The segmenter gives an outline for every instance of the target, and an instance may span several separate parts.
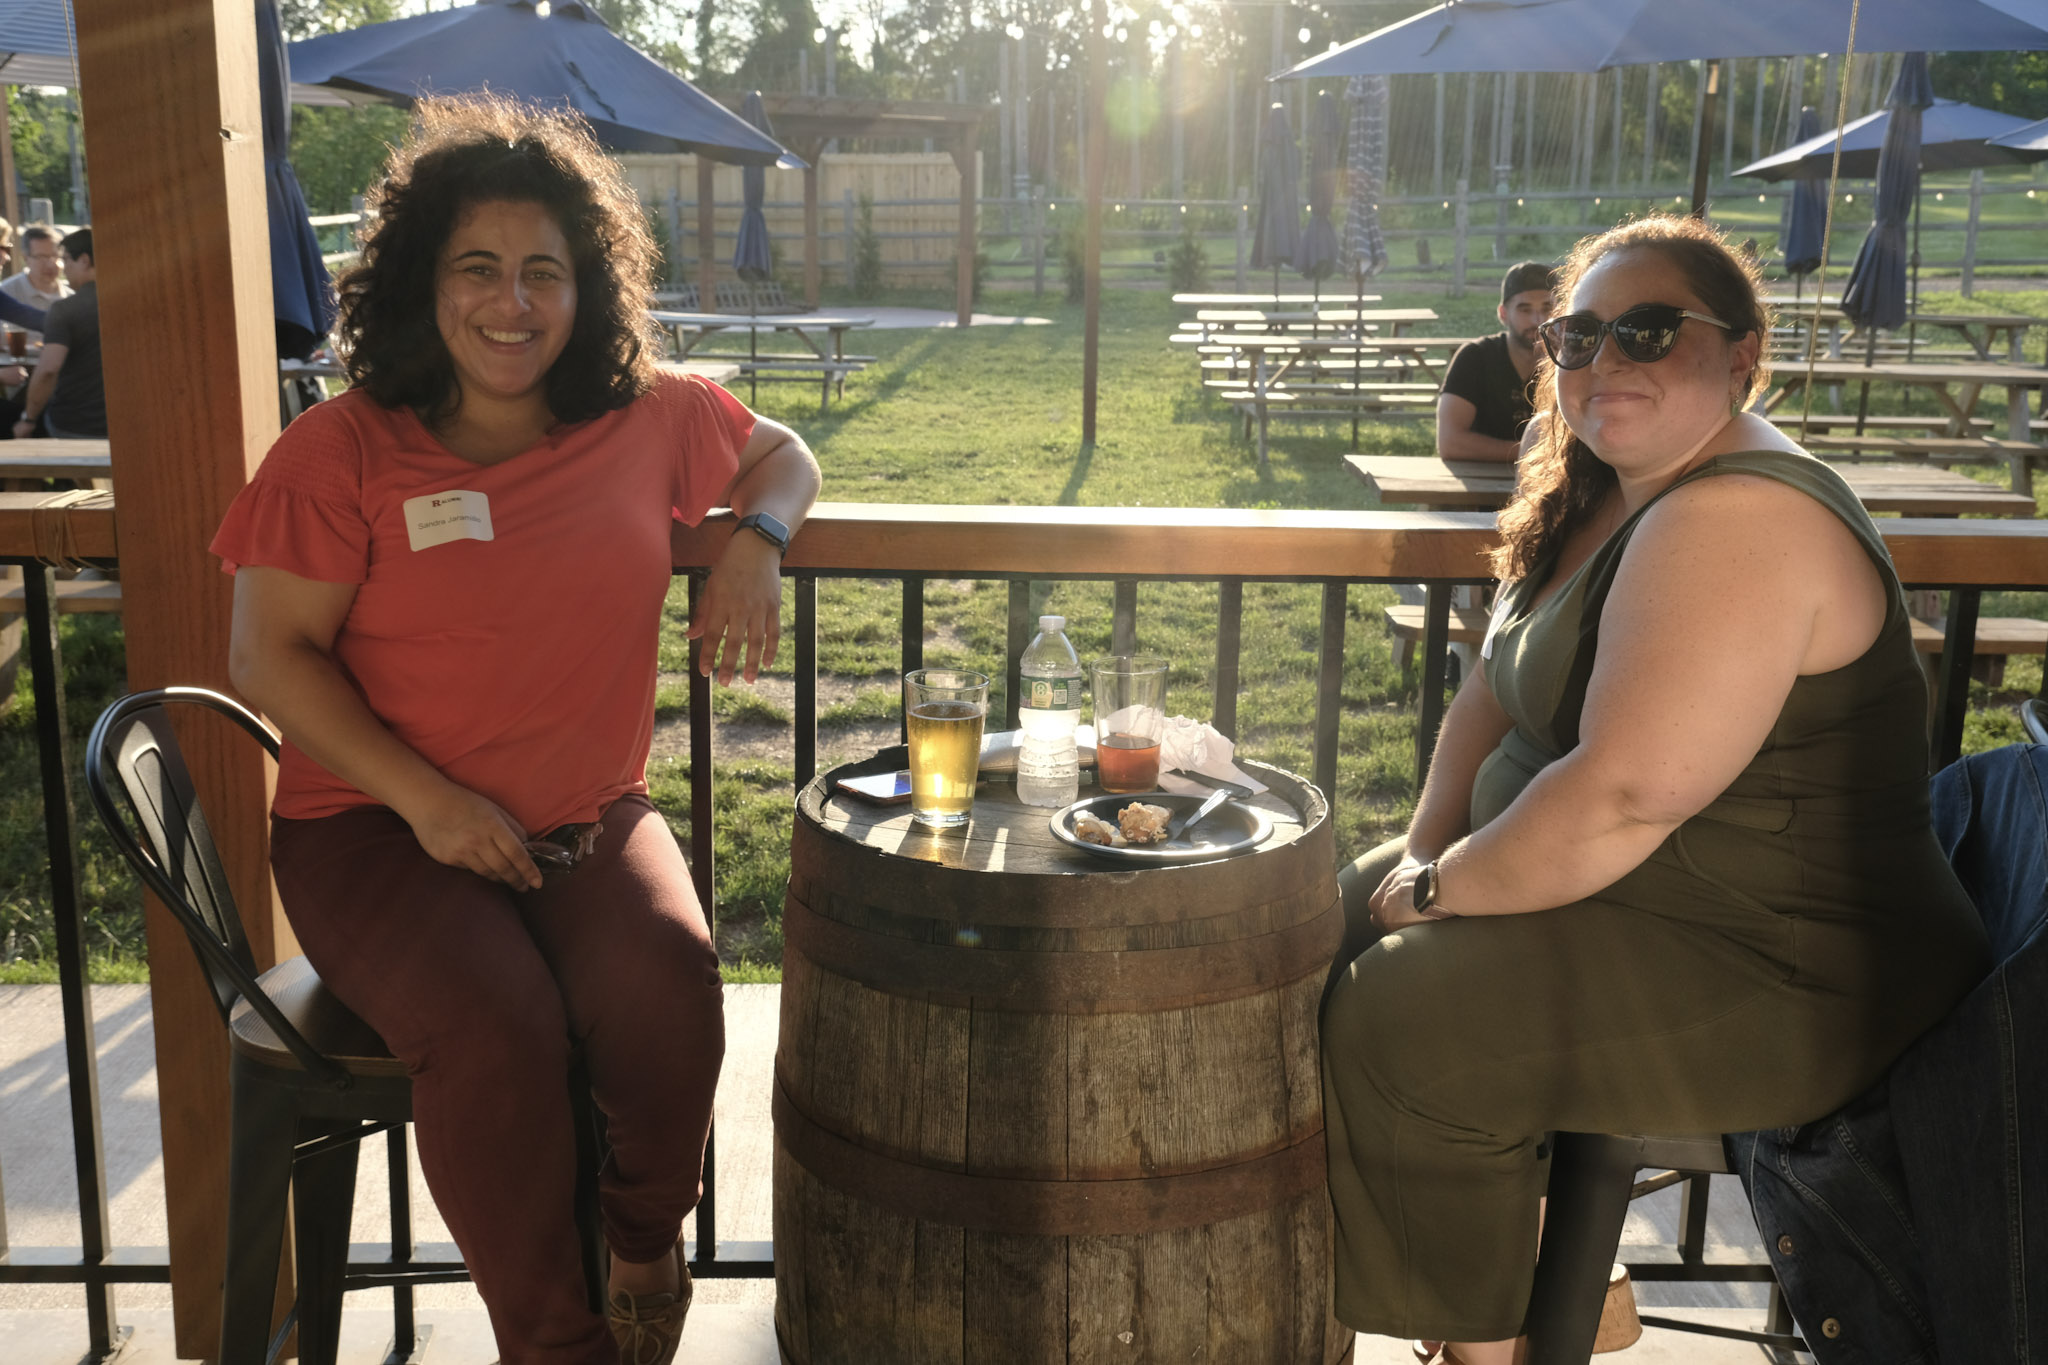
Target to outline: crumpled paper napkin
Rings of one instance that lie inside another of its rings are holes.
[[[1162,735],[1159,785],[1162,790],[1187,795],[1206,795],[1213,788],[1177,774],[1181,769],[1247,787],[1254,795],[1268,791],[1267,787],[1234,763],[1235,743],[1210,725],[1185,716],[1167,717]],[[1132,728],[1126,711],[1098,719],[1097,725],[1112,732]]]

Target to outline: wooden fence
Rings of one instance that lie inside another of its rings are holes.
[[[828,153],[819,161],[820,255],[828,282],[848,282],[858,224],[858,200],[863,193],[874,200],[873,229],[880,242],[884,285],[946,285],[952,280],[959,220],[960,175],[948,152],[900,154]],[[641,201],[666,230],[670,279],[696,281],[696,157],[688,155],[624,154],[618,158]],[[782,278],[800,279],[804,261],[803,172],[768,169],[764,214]],[[714,219],[720,274],[726,276],[743,208],[742,168],[720,164],[713,171]]]

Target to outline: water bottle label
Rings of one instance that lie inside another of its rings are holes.
[[[1026,705],[1033,709],[1054,710],[1065,710],[1075,703],[1069,702],[1069,680],[1032,679],[1029,684],[1029,693]]]

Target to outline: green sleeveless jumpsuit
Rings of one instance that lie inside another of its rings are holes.
[[[1829,673],[1798,678],[1759,753],[1715,802],[1672,832],[1647,861],[1592,898],[1543,912],[1439,921],[1384,936],[1365,951],[1364,902],[1403,853],[1398,840],[1371,853],[1344,876],[1353,931],[1324,1010],[1322,1044],[1330,1188],[1336,1219],[1336,1316],[1360,1331],[1395,1336],[1495,1341],[1520,1333],[1533,1275],[1544,1168],[1536,1149],[1546,1131],[1724,1133],[1801,1122],[1829,1113],[1871,1085],[1908,1043],[1948,1011],[1990,966],[1982,925],[1929,830],[1925,684],[1911,644],[1906,602],[1879,534],[1855,496],[1830,467],[1806,455],[1752,452],[1719,457],[1672,485],[1731,472],[1770,477],[1821,501],[1850,527],[1884,577],[1888,603],[1881,635],[1859,660]],[[1574,749],[1605,598],[1632,532],[1651,501],[1628,519],[1552,597],[1530,612],[1523,603],[1547,577],[1541,568],[1513,588],[1483,668],[1513,728],[1478,772],[1471,804],[1475,829],[1500,814],[1546,764]]]

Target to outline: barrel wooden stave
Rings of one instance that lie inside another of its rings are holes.
[[[776,1318],[783,1359],[789,1365],[1013,1365],[1194,1361],[1249,1365],[1338,1365],[1349,1358],[1354,1336],[1327,1314],[1329,1214],[1321,1189],[1244,1217],[1161,1233],[1053,1238],[966,1230],[912,1220],[830,1188],[780,1151],[774,1165],[779,1287]]]

